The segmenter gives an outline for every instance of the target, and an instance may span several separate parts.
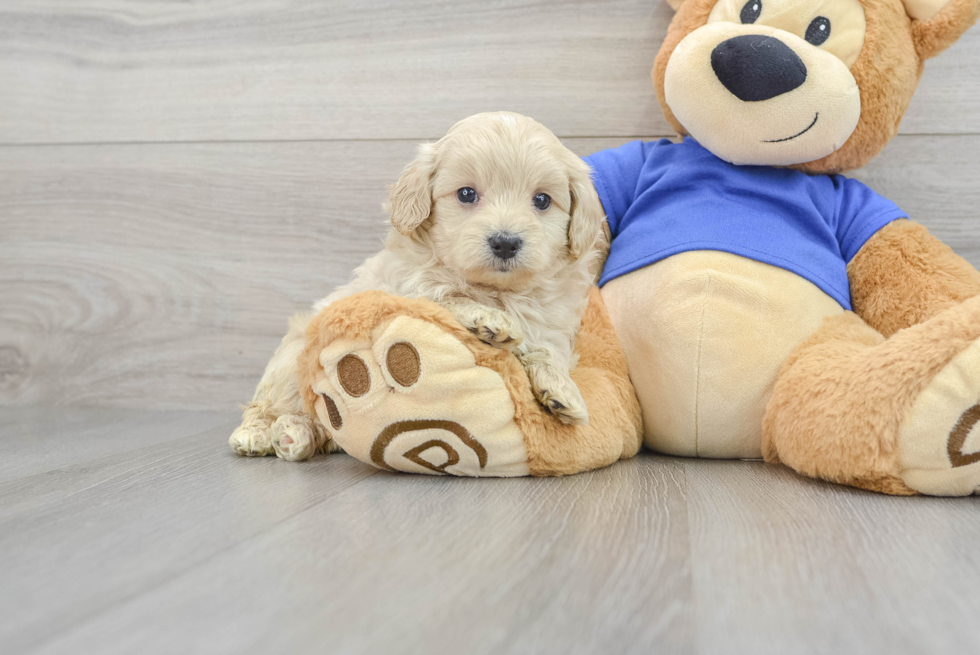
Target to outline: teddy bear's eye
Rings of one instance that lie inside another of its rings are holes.
[[[762,7],[762,0],[749,0],[744,6],[741,12],[740,16],[742,24],[752,24],[756,22],[761,15]]]
[[[831,23],[829,19],[819,16],[812,21],[808,27],[805,36],[805,40],[815,46],[819,46],[826,42],[829,38],[831,33]]]

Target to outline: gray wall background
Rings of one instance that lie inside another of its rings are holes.
[[[0,0],[0,404],[225,409],[246,401],[286,325],[286,318],[344,281],[353,267],[381,246],[384,189],[410,159],[417,141],[437,139],[454,121],[478,111],[509,109],[537,117],[582,155],[634,139],[671,136],[654,97],[648,73],[673,13],[659,0],[460,0],[456,2],[375,0],[214,0],[194,3],[128,0]],[[980,29],[974,29],[948,53],[930,63],[898,137],[859,177],[894,200],[973,262],[980,265]]]

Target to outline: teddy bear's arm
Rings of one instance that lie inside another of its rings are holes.
[[[362,292],[328,305],[311,321],[306,331],[305,346],[297,361],[298,383],[305,409],[346,453],[380,468],[418,473],[511,477],[516,475],[559,476],[600,468],[637,454],[643,437],[640,407],[629,379],[627,363],[598,289],[593,287],[577,341],[579,364],[571,374],[589,408],[590,425],[567,425],[547,413],[536,400],[524,368],[510,352],[486,344],[456,321],[449,310],[426,300],[402,298],[375,291]]]
[[[942,311],[980,294],[980,272],[941,241],[930,234],[924,226],[908,220],[900,220],[889,224],[869,239],[848,266],[854,311],[869,325],[887,337],[902,329],[924,322]]]

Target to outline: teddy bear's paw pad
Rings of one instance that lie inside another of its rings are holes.
[[[319,361],[321,368],[313,385],[316,414],[335,442],[352,456],[383,469],[425,474],[506,477],[528,475],[527,454],[522,434],[514,421],[514,406],[505,383],[497,371],[477,365],[473,354],[456,337],[427,321],[400,316],[375,328],[368,340],[337,339],[321,351]]]
[[[317,452],[319,448],[326,440],[321,428],[309,417],[300,415],[285,415],[280,417],[272,424],[270,432],[272,445],[277,456],[287,461],[302,461],[313,457]]]
[[[903,423],[900,431],[898,456],[902,480],[911,488],[926,495],[961,496],[980,493],[980,340],[955,357],[930,383],[915,401],[910,415]]]

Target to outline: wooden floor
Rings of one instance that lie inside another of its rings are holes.
[[[389,474],[339,454],[299,464],[236,457],[224,443],[237,418],[232,412],[174,413],[109,410],[0,409],[0,559],[0,653],[29,653],[570,653],[976,653],[980,647],[980,520],[974,499],[899,499],[801,479],[786,470],[758,463],[681,460],[647,454],[604,470],[564,479],[471,480]]]
[[[225,442],[292,313],[325,295],[379,247],[385,228],[380,203],[419,141],[437,139],[456,121],[475,112],[508,108],[538,118],[581,155],[634,140],[672,136],[651,89],[649,70],[673,14],[662,0],[194,0],[0,0],[0,655],[27,653],[702,653],[925,653],[980,653],[980,499],[895,499],[811,481],[759,463],[678,460],[648,454],[602,471],[555,481],[435,479],[381,473],[342,454],[301,464],[238,458]],[[927,67],[898,135],[875,162],[853,174],[893,200],[977,266],[980,257],[980,26]]]

